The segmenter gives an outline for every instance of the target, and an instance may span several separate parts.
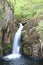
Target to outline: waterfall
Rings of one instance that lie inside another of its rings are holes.
[[[17,31],[14,37],[13,47],[12,50],[12,54],[8,55],[3,57],[4,60],[8,60],[18,58],[21,56],[20,51],[20,43],[21,35],[23,27],[23,26],[20,22],[20,26]]]
[[[19,42],[20,44],[21,35],[23,27],[21,23],[20,22],[20,26],[18,30],[15,35],[14,39],[13,46],[12,54],[19,54],[20,47]]]

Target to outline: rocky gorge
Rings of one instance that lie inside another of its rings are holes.
[[[21,47],[21,51],[23,54],[30,55],[33,57],[36,57],[43,58],[43,35],[42,32],[43,34],[43,29],[42,30],[40,29],[39,33],[41,30],[42,34],[41,32],[42,36],[41,37],[37,30],[37,26],[40,26],[38,24],[40,21],[43,21],[43,17],[41,14],[40,16],[30,19],[31,20],[27,19],[20,22],[23,23],[27,22],[26,23],[24,26],[22,34],[22,38]],[[0,12],[1,10],[0,16],[4,16],[0,18],[3,18],[1,19],[0,20],[0,58],[4,55],[11,53],[12,49],[11,51],[12,47],[13,40],[16,30],[17,32],[18,26],[19,28],[19,23],[20,23],[15,17],[13,14],[13,11],[12,10],[6,1],[4,3],[3,0],[1,0],[0,3],[1,3],[1,7]],[[43,26],[41,26],[42,28],[43,28]],[[5,4],[4,6],[2,5]],[[7,6],[7,7],[6,8],[6,6]],[[42,23],[43,23],[43,22],[42,22]]]

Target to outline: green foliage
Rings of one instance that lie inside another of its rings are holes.
[[[4,16],[0,16],[0,19],[4,19]]]
[[[11,4],[12,8],[13,6],[14,12],[14,16],[15,14],[16,19],[21,20],[27,19],[31,19],[32,17],[36,17],[40,15],[43,15],[43,0],[8,0]]]
[[[37,25],[36,29],[41,38],[43,37],[43,20],[39,22],[38,23],[38,27]]]
[[[43,2],[43,0],[33,0],[34,2],[41,3]]]
[[[3,7],[2,3],[0,3],[0,19],[4,19],[4,16],[2,15],[1,14],[4,14],[2,13],[3,11]]]
[[[11,50],[11,44],[9,44],[5,43],[3,46],[3,53],[6,54],[10,52]]]

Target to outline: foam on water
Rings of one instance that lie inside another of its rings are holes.
[[[3,59],[7,61],[13,59],[22,57],[21,56],[21,54],[11,54],[6,56],[5,56],[1,59]]]

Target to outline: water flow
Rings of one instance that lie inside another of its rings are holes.
[[[12,54],[19,54],[20,49],[20,45],[19,42],[20,44],[21,35],[23,27],[21,23],[20,26],[18,30],[15,35],[14,40],[13,47]]]
[[[20,52],[20,46],[19,42],[20,44],[21,35],[23,27],[23,26],[20,22],[20,26],[18,30],[15,35],[13,45],[12,54],[8,55],[3,57],[3,59],[8,60],[18,58],[22,55],[18,52]]]

